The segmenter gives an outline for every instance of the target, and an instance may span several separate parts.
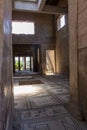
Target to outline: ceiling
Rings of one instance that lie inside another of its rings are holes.
[[[68,0],[13,0],[13,2],[12,0],[13,10],[19,10],[24,11],[22,10],[26,11],[35,12],[41,13],[54,14],[61,14],[62,13],[63,14],[68,12]]]
[[[46,0],[46,5],[57,5],[59,0]]]

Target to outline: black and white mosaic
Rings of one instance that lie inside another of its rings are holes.
[[[37,78],[43,82],[43,84],[27,85],[27,87],[23,86],[26,88],[24,89],[28,88],[32,90],[32,91],[26,94],[20,95],[15,95],[14,102],[14,111],[15,109],[14,115],[13,130],[87,130],[87,128],[85,124],[81,122],[79,122],[75,119],[71,117],[71,116],[64,107],[63,104],[67,103],[70,99],[69,90],[69,83],[67,78],[60,76],[42,76],[42,77],[38,75],[38,76],[35,77]],[[18,78],[14,79],[16,84],[15,83],[16,87],[22,87],[20,86],[22,85],[18,86],[19,82]],[[24,82],[24,79],[23,80]]]

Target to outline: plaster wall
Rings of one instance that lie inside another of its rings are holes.
[[[65,21],[66,25],[62,28],[59,30],[57,30],[57,17],[56,19],[56,23],[55,21],[56,28],[55,26],[56,30],[56,72],[60,74],[67,75],[69,75],[69,44],[68,29],[68,15],[65,15]]]
[[[12,61],[11,57],[12,55],[12,49],[11,32],[11,1],[9,0],[0,0],[0,130],[10,130],[11,126],[12,109],[13,104],[12,83],[12,63],[11,65]]]

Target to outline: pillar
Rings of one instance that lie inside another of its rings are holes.
[[[13,55],[13,73],[15,73],[15,57]]]
[[[78,74],[78,0],[68,0],[68,2],[69,10],[68,8],[69,14],[69,54],[70,58],[69,56],[70,64],[70,92],[71,98],[70,102],[68,106],[68,108],[73,115],[74,116],[79,119],[81,119],[80,110],[79,94],[79,90],[78,77],[79,79]]]
[[[20,57],[18,57],[18,69],[20,72]]]
[[[30,58],[30,71],[32,71],[31,66],[31,55]]]

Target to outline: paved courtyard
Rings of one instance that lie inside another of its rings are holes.
[[[14,115],[13,130],[87,130],[87,129],[86,125],[82,122],[79,122],[71,116],[68,112],[64,107],[64,104],[68,103],[70,99],[69,90],[69,82],[68,78],[65,77],[60,75],[50,76],[32,75],[34,76],[30,76],[16,77],[14,79]]]

